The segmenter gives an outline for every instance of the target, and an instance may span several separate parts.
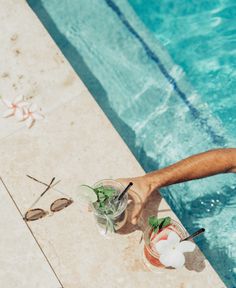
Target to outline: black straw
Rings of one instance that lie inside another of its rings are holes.
[[[205,230],[206,229],[202,228],[198,230],[189,236],[182,240],[180,241],[185,241],[190,240],[195,237],[203,233]]]
[[[125,188],[123,192],[122,191],[118,197],[118,201],[120,201],[123,197],[133,184],[131,181],[126,188]]]

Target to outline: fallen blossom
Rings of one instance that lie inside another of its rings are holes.
[[[27,106],[28,104],[28,103],[24,101],[22,96],[16,98],[12,101],[10,101],[6,99],[2,99],[2,101],[8,109],[4,112],[2,116],[5,117],[15,116],[18,120],[23,120],[24,118],[24,114],[23,107]]]
[[[37,105],[33,104],[26,106],[23,107],[23,120],[26,120],[26,126],[29,128],[31,128],[35,122],[36,120],[40,120],[44,119],[44,116],[40,113],[38,111]]]

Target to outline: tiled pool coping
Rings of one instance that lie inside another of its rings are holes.
[[[2,164],[1,175],[5,181],[22,214],[30,206],[41,187],[27,180],[24,174],[30,174],[48,182],[53,176],[62,180],[57,187],[75,198],[77,186],[82,183],[93,183],[100,179],[140,175],[145,173],[79,78],[75,73],[40,22],[24,0],[11,0],[1,3],[0,20],[2,29],[0,53],[1,64],[0,71],[1,95],[7,98],[13,98],[21,94],[30,101],[39,104],[46,117],[29,130],[22,123],[18,123],[12,119],[0,119],[0,149]],[[146,271],[141,260],[142,247],[139,243],[141,232],[137,231],[120,235],[110,242],[97,233],[91,214],[83,212],[76,201],[71,207],[53,216],[29,225],[47,259],[43,255],[26,228],[25,224],[12,204],[8,194],[1,185],[1,211],[6,226],[1,226],[2,232],[0,243],[6,254],[1,260],[1,268],[0,281],[4,287],[26,287],[26,282],[32,287],[61,287],[60,281],[65,288],[93,287],[153,287],[154,283],[162,287],[197,288],[201,286],[208,287],[225,287],[206,259],[204,270],[201,253],[189,264],[188,269],[164,271],[161,275]],[[176,217],[164,200],[158,194],[154,196],[152,208],[158,206],[158,214]],[[52,190],[40,203],[40,207],[48,209],[49,203],[59,195]],[[1,103],[0,112],[5,109]],[[2,208],[10,206],[7,211]],[[12,229],[18,233],[11,234]]]

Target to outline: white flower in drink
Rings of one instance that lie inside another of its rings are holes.
[[[30,105],[26,106],[23,107],[23,109],[24,115],[23,120],[26,120],[26,126],[29,128],[31,128],[36,120],[41,120],[45,117],[40,113],[38,111],[37,105],[33,104]]]
[[[7,109],[3,114],[2,116],[5,117],[9,117],[14,115],[18,120],[24,120],[24,112],[23,107],[24,107],[29,104],[28,103],[24,101],[22,96],[16,98],[12,101],[6,99],[2,99],[2,101],[5,105],[7,108]]]
[[[154,246],[157,252],[159,253],[160,257],[159,259],[161,263],[167,267],[180,268],[184,265],[185,261],[185,257],[183,253],[186,252],[192,252],[195,248],[196,244],[190,241],[182,241],[181,243],[181,239],[175,232],[171,231],[169,234],[167,239],[158,241]]]

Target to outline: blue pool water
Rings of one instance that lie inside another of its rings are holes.
[[[143,22],[153,35],[167,49],[175,63],[181,66],[187,75],[188,80],[201,97],[202,101],[206,102],[214,115],[219,118],[224,123],[224,127],[232,135],[236,137],[236,64],[236,2],[233,0],[213,0],[209,1],[201,0],[196,1],[176,0],[166,0],[161,2],[154,0],[128,0]]]
[[[168,0],[160,2],[152,0],[98,0],[61,0],[59,5],[57,0],[28,0],[29,4],[38,16],[81,78],[146,171],[166,166],[187,156],[213,148],[235,146],[236,141],[235,126],[235,103],[235,47],[233,19],[235,14],[233,0],[211,1],[192,1]],[[163,195],[190,233],[202,226],[206,228],[205,235],[197,240],[202,250],[228,287],[236,287],[236,214],[236,175],[222,175],[177,185],[161,190]]]

